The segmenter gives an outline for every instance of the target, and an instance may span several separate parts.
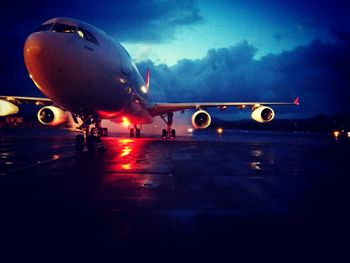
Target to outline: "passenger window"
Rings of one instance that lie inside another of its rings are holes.
[[[77,27],[68,25],[62,24],[57,23],[53,25],[52,30],[53,32],[66,33],[74,33],[76,32],[76,28]]]
[[[36,31],[37,32],[43,31],[47,31],[51,30],[53,23],[48,23],[50,24],[46,24],[40,25]]]

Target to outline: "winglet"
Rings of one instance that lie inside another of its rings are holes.
[[[146,81],[146,86],[147,90],[149,90],[150,84],[150,70],[148,67],[146,75],[146,80],[145,83]]]
[[[299,102],[299,96],[294,100],[293,104],[297,105],[298,107],[300,103]]]

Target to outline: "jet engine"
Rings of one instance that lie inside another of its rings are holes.
[[[203,110],[197,110],[192,116],[192,125],[197,129],[202,129],[206,128],[210,125],[211,121],[211,117],[208,112],[207,112]]]
[[[37,116],[40,123],[46,125],[51,126],[55,126],[61,124],[67,120],[67,112],[66,112],[59,108],[54,106],[45,106],[39,110]]]
[[[260,106],[258,107],[252,111],[251,118],[257,122],[262,123],[264,123],[272,121],[275,115],[275,114],[272,108],[265,106]]]
[[[6,116],[18,113],[19,109],[16,105],[8,101],[4,100],[0,100],[0,116]]]

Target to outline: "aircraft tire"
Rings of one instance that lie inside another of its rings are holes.
[[[176,133],[175,129],[172,129],[171,132],[171,138],[174,139],[175,139],[176,135]]]
[[[135,135],[134,129],[132,127],[130,130],[130,138],[133,138]]]
[[[140,138],[141,134],[141,129],[137,128],[136,129],[136,138]]]
[[[162,132],[162,139],[166,139],[167,137],[167,133],[166,129],[163,129]]]

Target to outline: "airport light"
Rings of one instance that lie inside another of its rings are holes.
[[[337,130],[336,129],[333,133],[333,135],[336,139],[337,138],[340,136],[340,132]]]
[[[223,132],[223,128],[218,128],[217,131],[217,132],[220,136]]]

